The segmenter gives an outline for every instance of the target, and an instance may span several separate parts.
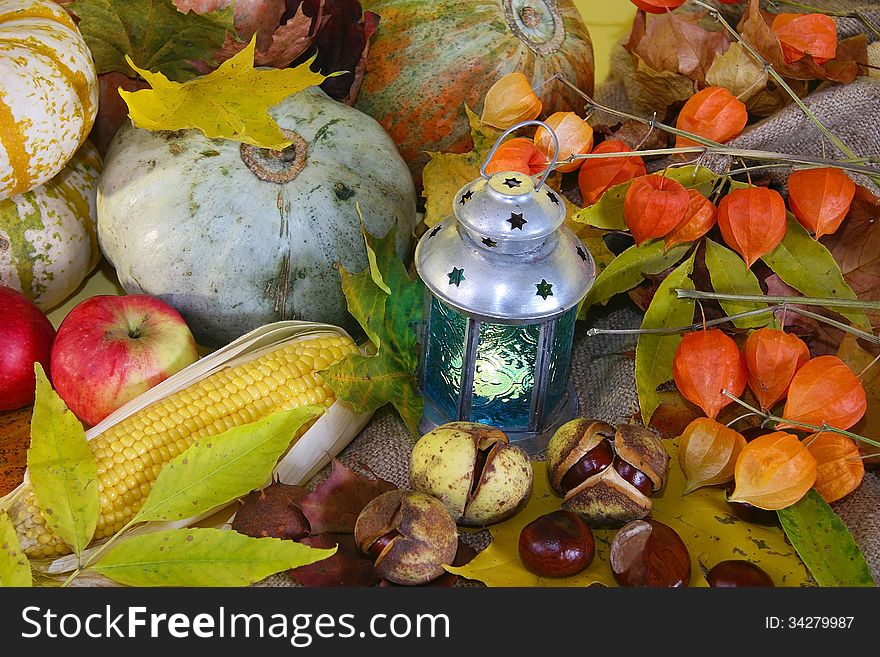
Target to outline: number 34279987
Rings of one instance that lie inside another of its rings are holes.
[[[793,616],[787,617],[765,616],[765,629],[847,629],[851,628],[854,620],[854,616],[841,616],[837,617],[833,616],[829,617],[825,616]]]

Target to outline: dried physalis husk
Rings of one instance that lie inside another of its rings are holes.
[[[817,462],[817,475],[814,487],[827,503],[832,503],[844,497],[858,488],[864,478],[865,470],[858,447],[853,440],[845,436],[830,432],[823,432],[818,434],[814,434],[805,439],[804,443]]]
[[[593,142],[593,128],[583,119],[573,112],[556,112],[544,121],[555,133],[559,142],[559,161],[563,161],[577,154],[590,153]],[[545,128],[539,126],[534,138],[534,145],[550,159],[554,154],[554,143],[550,134]],[[575,171],[581,164],[583,160],[577,159],[569,163],[557,165],[556,170],[563,172]]]
[[[866,394],[862,383],[858,376],[838,357],[830,355],[824,355],[812,359],[802,366],[792,379],[783,413],[785,419],[817,426],[825,425],[845,430],[857,423],[864,415],[867,408]],[[780,425],[783,428],[797,425]]]
[[[685,494],[704,486],[723,484],[733,480],[735,464],[740,453],[747,443],[744,437],[738,432],[710,418],[697,418],[690,423],[681,435],[678,448],[679,463],[686,479]]]
[[[546,169],[548,162],[546,156],[538,149],[534,145],[530,139],[518,137],[506,141],[499,147],[486,166],[486,173],[491,174],[502,172],[517,172],[529,175],[537,175]]]
[[[700,330],[686,334],[676,350],[673,360],[673,376],[675,384],[686,399],[699,406],[709,418],[713,418],[733,400],[724,393],[738,397],[745,388],[747,376],[745,362],[735,342],[720,330],[714,329]]]
[[[676,244],[693,242],[707,233],[716,223],[717,208],[711,201],[695,189],[687,189],[689,200],[684,220],[681,224],[665,237],[665,246],[667,250]]]
[[[800,224],[815,235],[817,239],[824,235],[835,233],[849,212],[856,190],[855,184],[841,169],[828,167],[795,171],[788,178],[789,198],[789,206]]]
[[[782,241],[786,231],[786,210],[784,200],[778,192],[762,187],[750,187],[731,191],[719,202],[717,219],[723,238],[728,245],[743,257],[749,268],[759,258],[773,250]]]
[[[679,113],[676,125],[678,129],[721,143],[725,142],[739,135],[748,121],[748,113],[745,104],[724,87],[712,86],[702,90],[689,98]],[[677,136],[675,146],[682,147],[698,145],[694,141],[682,136]]]
[[[485,124],[504,130],[520,122],[536,119],[542,110],[542,102],[534,92],[527,78],[523,73],[516,71],[504,76],[494,83],[486,94],[481,120]]]
[[[810,354],[807,345],[795,335],[778,330],[765,327],[752,332],[745,341],[744,354],[748,371],[748,384],[758,401],[762,409],[768,409],[785,396],[796,371],[810,360]]]
[[[578,183],[582,198],[584,207],[595,204],[608,189],[612,187],[646,174],[645,164],[641,157],[635,155],[631,157],[614,157],[585,159],[578,173]],[[593,149],[592,154],[619,152],[632,152],[631,148],[621,140],[615,139],[607,139]]]
[[[649,239],[663,237],[675,229],[685,220],[689,201],[687,190],[675,180],[656,174],[637,177],[632,183],[627,191],[624,201],[624,219],[638,246]]]
[[[837,26],[834,20],[825,14],[815,13],[811,14],[781,13],[776,15],[771,25],[771,29],[778,39],[786,63],[792,63],[798,61],[808,54],[812,57],[816,64],[821,65],[836,57],[837,49]]]
[[[735,466],[735,489],[729,500],[733,502],[743,502],[767,510],[778,510],[794,504],[808,492],[816,480],[817,472],[817,461],[796,436],[785,432],[777,431],[757,438],[747,444],[740,453]]]

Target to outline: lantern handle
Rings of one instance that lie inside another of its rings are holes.
[[[494,145],[480,169],[480,175],[487,180],[491,176],[486,172],[486,168],[505,138],[510,134],[515,131],[526,126],[535,125],[542,127],[549,132],[553,142],[554,148],[554,153],[552,158],[548,165],[542,173],[537,176],[537,183],[534,191],[539,191],[549,174],[557,164],[559,156],[559,140],[554,130],[544,122],[539,120],[529,120],[515,124],[502,133],[496,141]]]

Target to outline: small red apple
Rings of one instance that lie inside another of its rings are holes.
[[[193,336],[185,321],[175,309],[157,298],[145,295],[98,296],[87,299],[72,309],[59,328],[51,354],[51,367],[56,391],[78,418],[88,425],[95,425],[119,407],[197,360],[198,356]]]
[[[32,301],[16,290],[0,285],[0,411],[16,409],[35,402],[35,385],[34,362],[40,362],[48,374],[50,353],[55,330],[45,315]]]

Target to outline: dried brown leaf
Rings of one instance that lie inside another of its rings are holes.
[[[759,62],[739,43],[733,43],[724,53],[715,58],[706,75],[706,81],[708,85],[725,87],[742,102],[746,102],[751,98],[765,89],[769,74]]]
[[[292,578],[307,587],[328,587],[375,586],[380,578],[376,575],[372,559],[362,556],[358,551],[352,534],[323,533],[305,538],[298,542],[317,548],[331,548],[338,545],[335,555],[317,562],[288,571]]]
[[[662,118],[669,106],[684,102],[694,94],[694,82],[689,78],[677,73],[669,71],[659,71],[653,68],[639,57],[634,55],[631,70],[623,76],[623,82],[628,97],[635,110],[641,113],[649,115],[656,111]]]

